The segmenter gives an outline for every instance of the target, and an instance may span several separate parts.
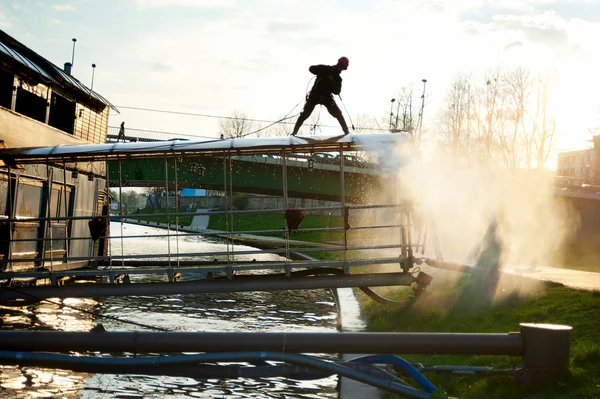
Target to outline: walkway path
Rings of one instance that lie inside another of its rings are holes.
[[[192,222],[190,227],[195,230],[204,230],[208,227],[209,219],[210,221],[210,216],[206,214],[204,215],[197,215],[193,217]],[[210,211],[210,209],[196,209],[196,213]]]

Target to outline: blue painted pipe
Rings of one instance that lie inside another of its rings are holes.
[[[385,363],[399,366],[423,388],[426,392],[431,393],[435,392],[437,389],[432,383],[411,364],[403,359],[395,356],[387,355],[371,355],[353,359],[350,362],[366,364]]]
[[[189,365],[201,363],[232,362],[277,361],[300,365],[326,371],[380,388],[391,392],[400,394],[412,399],[430,399],[430,393],[417,390],[399,383],[367,374],[347,366],[294,353],[264,352],[251,351],[247,352],[231,352],[188,355],[181,355],[137,358],[103,358],[87,356],[73,356],[61,354],[7,351],[0,351],[0,364],[70,369],[76,366],[98,367],[123,366],[131,367],[136,373],[140,372],[139,368],[146,367],[159,367]]]

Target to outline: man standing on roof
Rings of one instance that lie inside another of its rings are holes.
[[[341,126],[344,134],[348,134],[349,130],[340,109],[334,101],[333,94],[339,95],[341,91],[342,81],[340,73],[348,68],[349,60],[345,57],[340,57],[336,65],[331,66],[327,65],[314,65],[309,67],[309,71],[317,76],[315,82],[310,92],[307,97],[304,107],[297,120],[291,135],[295,136],[306,119],[310,116],[316,105],[320,104],[325,106],[330,114],[337,119]]]
[[[125,122],[123,121],[120,126],[120,129],[118,135],[117,142],[120,140],[122,140],[122,142],[125,142]]]

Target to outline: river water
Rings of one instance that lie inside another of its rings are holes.
[[[237,293],[178,295],[157,297],[143,296],[101,299],[53,299],[23,308],[0,308],[2,329],[86,331],[101,322],[107,331],[150,331],[140,326],[126,323],[127,320],[175,331],[287,331],[328,332],[336,331],[337,315],[332,292],[324,290],[249,292]],[[0,366],[0,398],[173,398],[180,397],[213,398],[337,398],[337,376],[311,381],[298,381],[282,378],[218,380],[212,379],[199,381],[190,378],[126,375],[74,373],[70,371]],[[123,224],[123,236],[143,235],[148,237],[111,240],[111,253],[115,256],[122,254],[159,254],[168,252],[168,238],[149,237],[154,234],[165,234],[165,230],[144,226]],[[171,254],[177,249],[180,254],[207,251],[226,251],[227,245],[214,239],[191,236],[170,239]],[[247,259],[268,260],[284,260],[277,255],[262,253],[246,255]],[[132,282],[166,280],[166,276],[132,277]],[[111,223],[112,236],[120,235],[121,224]],[[236,244],[234,250],[239,251],[252,249]],[[98,315],[111,316],[120,320],[103,318]],[[238,255],[235,259],[242,260],[245,255]]]

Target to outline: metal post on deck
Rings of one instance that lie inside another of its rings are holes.
[[[179,252],[178,240],[179,234],[179,199],[180,199],[178,191],[178,179],[177,170],[178,166],[177,157],[174,157],[174,169],[175,191],[175,204],[176,214],[175,218],[176,224],[176,243],[177,263],[177,267],[179,267],[179,259],[180,261]]]
[[[13,180],[11,174],[11,168],[9,164],[7,171],[8,175],[8,194],[10,209],[9,207],[10,213],[9,217],[10,217],[8,233],[9,240],[8,245],[8,250],[6,255],[9,259],[6,259],[6,270],[12,270],[12,257],[13,235],[13,228],[14,222],[13,222],[16,212],[15,207],[16,198],[13,197],[13,188],[12,184]],[[15,177],[15,185],[17,180]]]
[[[349,225],[349,211],[346,207],[345,198],[345,180],[344,161],[344,157],[343,146],[340,145],[339,155],[340,161],[340,193],[341,211],[343,222],[343,244],[344,248],[343,255],[344,265],[343,269],[346,274],[349,273],[349,267],[347,264],[347,232]]]
[[[119,212],[120,217],[119,219],[120,223],[120,227],[121,235],[120,233],[121,261],[121,267],[124,267],[124,251],[123,228],[123,224],[122,189],[122,164],[121,159],[118,160],[119,176]]]
[[[285,213],[288,207],[288,195],[287,172],[287,159],[285,149],[282,149],[281,155],[282,157],[282,177],[283,199],[284,221],[285,219]],[[285,237],[285,256],[286,260],[285,265],[285,274],[288,278],[291,274],[291,270],[289,262],[290,258],[289,253],[289,226],[287,226],[287,221],[285,222],[286,228],[284,231]]]
[[[44,240],[42,243],[42,256],[44,260],[42,262],[42,267],[45,267],[45,261],[46,257],[45,255],[48,242],[46,239],[47,235],[49,237],[50,255],[50,271],[53,272],[53,253],[52,249],[53,245],[52,236],[51,209],[51,198],[53,182],[53,168],[46,164],[47,180],[48,194],[46,202],[46,212],[47,216],[46,227],[46,233],[44,236]]]
[[[65,216],[69,217],[67,198],[68,200],[67,191],[67,186],[66,167],[66,163],[63,157],[63,190],[64,206]],[[67,220],[65,223],[65,257],[68,265],[69,245],[69,223]]]
[[[229,199],[230,203],[229,206],[230,210],[233,210],[233,158],[230,151],[229,153]],[[228,235],[231,241],[232,251],[231,250],[230,264],[228,265],[227,274],[228,278],[233,278],[233,262],[235,262],[235,257],[234,246],[233,235]],[[230,226],[231,232],[235,231],[234,222],[234,214],[230,213],[231,222]]]
[[[233,173],[231,152],[228,150],[228,156],[223,158],[224,178],[223,188],[225,193],[225,224],[227,232],[233,232],[233,215],[230,211],[233,209],[232,174]],[[229,279],[233,277],[232,261],[234,261],[233,254],[233,238],[229,233],[226,238],[227,246],[227,275]],[[229,178],[229,185],[228,182],[228,176]]]
[[[107,194],[111,200],[109,206],[108,215],[108,219],[106,220],[107,228],[105,231],[105,239],[107,243],[107,252],[109,260],[109,269],[112,269],[112,241],[110,237],[110,228],[112,205],[112,200],[110,192],[110,177],[109,170],[108,155],[105,159],[106,171],[106,177]],[[124,265],[124,260],[122,260],[122,261]]]
[[[412,228],[411,224],[412,204],[408,203],[406,211],[406,218],[407,240],[407,260],[404,272],[405,271],[408,272],[412,268],[413,264],[413,256],[412,239],[411,228]]]
[[[168,175],[168,164],[167,155],[166,152],[164,156],[165,174],[165,185],[166,193],[165,200],[166,202],[167,232],[168,266],[170,270],[172,266],[171,263],[170,239],[170,227],[169,206],[169,202],[168,198],[169,198]]]

